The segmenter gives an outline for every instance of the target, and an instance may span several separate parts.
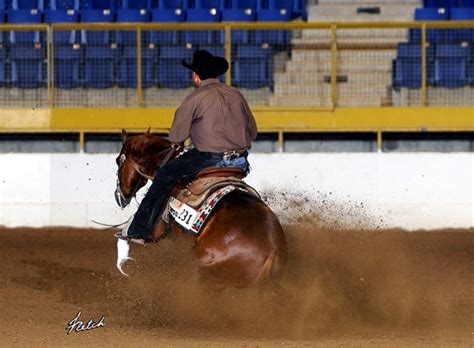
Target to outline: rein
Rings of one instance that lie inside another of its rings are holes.
[[[117,182],[117,187],[115,195],[117,203],[123,208],[130,202],[131,198],[135,197],[137,192],[143,183],[143,180],[153,180],[154,176],[147,175],[144,171],[149,165],[150,161],[147,162],[144,167],[142,171],[138,163],[132,158],[133,163],[133,167],[138,174],[140,174],[140,178],[137,182],[135,186],[129,199],[125,199],[124,195],[121,188],[120,176],[120,172],[124,163],[126,159],[125,155],[123,153],[120,157],[121,162],[118,169]],[[161,163],[159,169],[166,165],[169,161],[178,151],[180,147],[171,146],[171,148],[160,151],[159,153],[167,151],[162,162]]]
[[[160,165],[159,169],[166,165],[171,158],[176,152],[179,148],[174,148],[176,147],[172,146],[171,147],[168,151],[168,152]]]

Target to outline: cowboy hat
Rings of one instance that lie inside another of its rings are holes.
[[[182,65],[187,68],[195,72],[203,79],[210,78],[214,78],[225,73],[229,69],[229,64],[225,58],[212,55],[209,51],[205,50],[196,50],[193,55],[192,63],[188,63],[184,60],[182,60]]]

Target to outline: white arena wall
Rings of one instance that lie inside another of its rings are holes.
[[[449,228],[470,228],[474,226],[474,153],[312,153],[304,154],[288,153],[276,154],[251,154],[249,158],[253,169],[247,181],[261,192],[284,223],[308,223],[335,228],[402,228],[410,230]],[[124,221],[133,213],[137,206],[136,202],[123,211],[115,203],[113,193],[115,186],[115,154],[20,154],[0,154],[0,224],[9,227],[27,226],[34,227],[57,226],[92,227],[104,228],[91,221],[114,224]]]

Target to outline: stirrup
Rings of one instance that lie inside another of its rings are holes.
[[[125,236],[124,237],[120,231],[113,235],[118,239],[126,240],[127,241],[138,244],[143,245],[148,242],[144,239],[140,238],[136,238]]]

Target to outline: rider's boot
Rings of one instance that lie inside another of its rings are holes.
[[[145,238],[147,237],[134,237],[128,236],[128,230],[133,220],[133,215],[128,221],[121,231],[117,232],[114,236],[119,239],[127,240],[127,241],[142,245],[146,244],[144,243],[149,243],[154,241],[154,237]]]

